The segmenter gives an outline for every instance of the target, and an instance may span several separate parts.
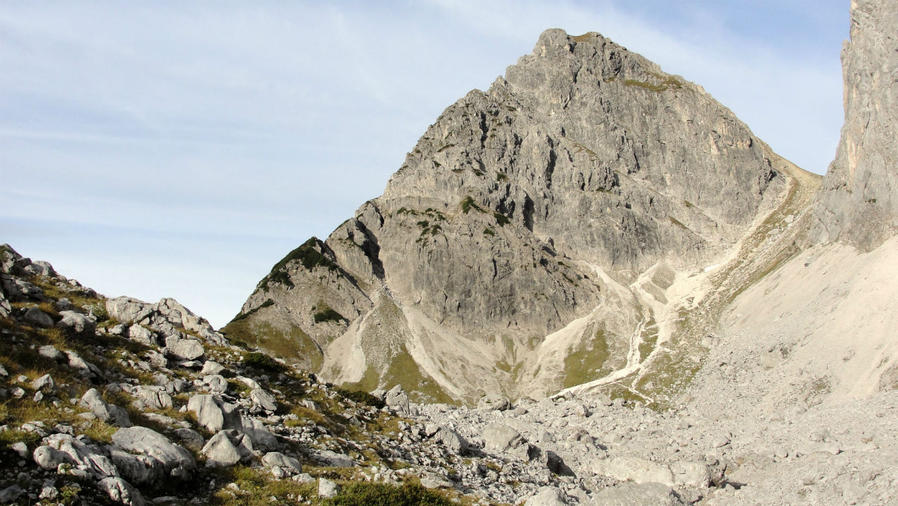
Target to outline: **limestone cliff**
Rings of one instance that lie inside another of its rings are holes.
[[[225,330],[229,337],[261,345],[321,371],[325,379],[369,389],[398,383],[432,398],[474,399],[484,393],[540,396],[605,375],[643,360],[670,333],[668,288],[729,251],[767,215],[780,207],[804,173],[775,154],[729,111],[700,88],[593,32],[575,37],[554,28],[541,34],[532,54],[524,56],[485,92],[474,90],[450,107],[430,126],[388,184],[382,196],[366,203],[324,241],[312,238],[273,267]]]
[[[873,249],[898,232],[898,124],[895,117],[898,110],[898,39],[895,28],[898,24],[898,3],[873,0],[853,0],[851,4],[851,31],[842,53],[845,119],[837,154],[825,178],[817,212],[818,221],[813,234],[818,242],[842,241],[866,251]]]

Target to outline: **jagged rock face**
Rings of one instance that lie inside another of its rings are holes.
[[[852,0],[851,5],[851,25],[850,40],[845,45],[842,53],[845,119],[837,154],[825,178],[817,210],[818,221],[813,234],[818,242],[844,241],[865,250],[873,249],[898,232],[898,120],[898,38],[894,32],[898,22],[898,3],[872,0]]]
[[[313,238],[278,263],[260,283],[226,331],[230,337],[248,341],[304,343],[294,347],[303,366],[322,367],[326,378],[373,388],[397,381],[413,391],[421,378],[433,380],[454,397],[464,397],[478,390],[495,391],[518,379],[512,372],[548,335],[603,306],[605,315],[615,314],[604,327],[610,336],[627,335],[644,315],[638,305],[610,290],[609,284],[628,283],[660,262],[691,267],[732,245],[756,218],[774,205],[791,178],[777,170],[784,162],[727,110],[697,86],[662,72],[658,66],[593,32],[576,38],[554,28],[542,34],[533,53],[522,58],[485,92],[474,90],[449,108],[430,126],[378,199],[367,202],[323,243]],[[385,372],[393,363],[411,358],[410,367],[422,369],[410,377]]]

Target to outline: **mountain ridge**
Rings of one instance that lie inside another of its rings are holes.
[[[649,307],[627,287],[650,269],[684,271],[728,251],[757,218],[777,209],[799,169],[777,155],[728,110],[695,85],[661,71],[660,67],[593,32],[576,37],[552,28],[541,35],[532,54],[523,56],[485,91],[473,90],[447,109],[429,127],[378,198],[368,201],[324,241],[310,240],[271,269],[225,332],[238,339],[252,327],[273,326],[276,342],[298,332],[311,356],[297,357],[306,367],[320,364],[323,377],[369,390],[396,382],[413,392],[416,381],[438,386],[430,394],[474,402],[482,394],[515,395],[522,371],[557,390],[574,380],[593,379],[599,369],[576,372],[576,364],[553,364],[544,372],[540,341],[591,313],[590,334],[566,340],[569,348],[596,357],[604,346],[608,371],[623,365],[632,333],[654,320]],[[383,375],[396,359],[419,371],[404,378]],[[813,175],[801,179],[813,185]]]

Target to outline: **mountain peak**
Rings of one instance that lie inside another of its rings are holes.
[[[471,402],[485,392],[519,396],[528,383],[540,385],[527,395],[544,395],[576,381],[591,380],[625,364],[628,337],[662,316],[628,286],[645,276],[665,280],[729,251],[757,221],[783,202],[797,169],[774,153],[728,110],[681,78],[664,73],[657,65],[595,33],[572,37],[558,28],[542,33],[532,54],[524,55],[486,92],[474,90],[450,106],[429,126],[381,195],[364,206],[324,241],[331,268],[306,265],[288,255],[247,300],[239,316],[226,330],[235,337],[267,329],[270,343],[292,339],[306,355],[295,358],[308,367],[318,367],[326,379],[367,389],[400,385],[416,394]],[[608,350],[601,363],[584,372],[557,357],[579,349]],[[573,323],[585,318],[587,323],[569,336],[559,355],[541,346]],[[667,307],[666,290],[643,283]]]

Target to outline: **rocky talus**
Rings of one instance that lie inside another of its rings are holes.
[[[836,157],[828,171],[818,206],[814,238],[821,243],[840,241],[851,244],[864,251],[870,251],[898,233],[898,155],[896,115],[898,108],[898,38],[894,32],[898,21],[898,6],[893,2],[873,0],[853,0],[851,12],[851,38],[845,45],[842,52],[845,120]]]
[[[718,392],[675,411],[655,411],[638,402],[596,394],[571,392],[538,401],[485,396],[475,407],[414,403],[400,386],[368,393],[339,389],[264,353],[227,343],[207,322],[170,298],[153,304],[125,297],[107,298],[57,273],[48,262],[32,262],[5,245],[0,248],[0,444],[0,501],[12,504],[429,504],[524,504],[528,505],[601,504],[885,504],[892,500],[896,474],[896,391],[884,392],[874,398],[831,406],[819,402],[819,389],[786,410],[745,417]],[[731,358],[722,376],[742,383],[751,365]]]
[[[422,400],[474,402],[484,393],[541,397],[577,384],[631,374],[654,353],[667,354],[665,343],[677,338],[679,314],[697,302],[683,299],[688,287],[707,277],[706,266],[725,264],[760,227],[787,228],[788,222],[771,226],[767,217],[794,218],[808,201],[792,197],[816,191],[817,180],[772,152],[748,128],[700,88],[595,33],[573,37],[556,28],[542,33],[532,53],[523,57],[485,92],[476,89],[451,106],[429,127],[379,197],[366,203],[324,241],[312,238],[275,265],[224,331],[229,338],[260,345],[337,383],[367,390],[400,384]]]

